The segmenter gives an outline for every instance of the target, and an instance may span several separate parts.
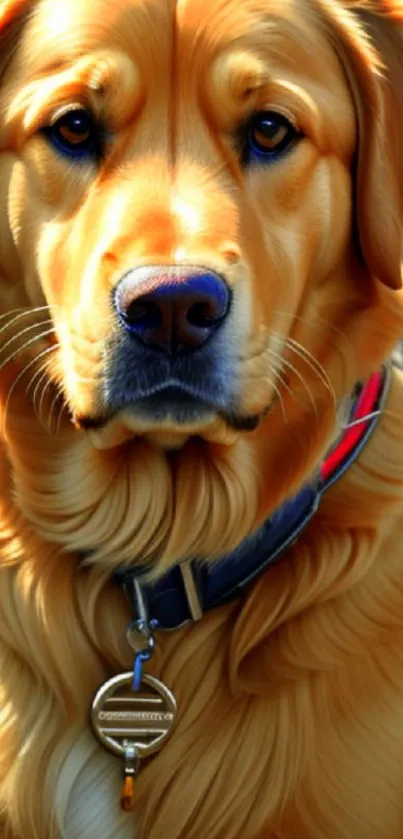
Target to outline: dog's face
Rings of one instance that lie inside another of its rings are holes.
[[[303,426],[305,437],[278,483],[278,496],[297,484],[327,444],[334,425],[336,400],[347,393],[357,376],[366,375],[392,345],[398,332],[395,306],[386,325],[385,311],[400,281],[402,182],[394,121],[401,119],[399,95],[391,76],[386,94],[380,72],[381,57],[365,37],[366,12],[358,21],[354,4],[327,0],[214,0],[207,5],[199,0],[88,0],[84,3],[73,0],[0,0],[0,25],[4,33],[0,103],[0,251],[1,303],[4,313],[18,307],[38,307],[36,340],[11,359],[21,373],[27,356],[39,361],[29,372],[46,371],[46,384],[60,389],[77,431],[101,458],[127,444],[158,462],[170,519],[180,470],[197,483],[206,479],[199,461],[220,473],[224,449],[237,453],[229,465],[245,488],[243,503],[231,500],[235,517],[243,514],[245,531],[270,504],[259,480],[270,481]],[[399,4],[379,3],[377,11],[397,17]],[[222,524],[217,523],[215,545],[224,549],[234,537],[216,538]]]

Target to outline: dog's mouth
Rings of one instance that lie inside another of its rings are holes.
[[[167,386],[142,397],[134,402],[125,403],[119,408],[105,411],[102,415],[94,416],[85,416],[78,419],[79,426],[86,429],[101,429],[119,413],[129,411],[142,422],[163,422],[170,421],[180,425],[196,422],[206,418],[211,411],[208,405],[201,400],[194,397],[183,388],[176,386]]]
[[[245,399],[241,366],[232,340],[224,340],[218,336],[205,346],[190,353],[173,358],[167,353],[155,353],[143,348],[139,343],[122,339],[109,347],[104,369],[97,388],[89,400],[83,401],[83,410],[74,415],[75,426],[90,433],[96,447],[104,448],[113,447],[132,438],[145,438],[166,448],[179,448],[191,438],[201,438],[209,442],[231,445],[238,440],[240,434],[255,430],[272,405],[276,387],[267,394],[267,403],[260,407],[255,400]]]
[[[211,442],[233,443],[242,432],[253,431],[259,425],[262,415],[247,416],[237,411],[233,404],[226,407],[195,394],[192,387],[186,388],[177,384],[169,384],[149,392],[134,402],[127,402],[120,407],[95,415],[75,416],[74,420],[77,427],[90,433],[97,447],[108,448],[133,437],[144,437],[166,448],[176,448],[181,446],[191,437],[203,438]]]

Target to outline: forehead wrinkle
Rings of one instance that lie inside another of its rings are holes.
[[[152,56],[153,60],[164,59],[166,51],[170,49],[169,34],[169,24],[171,0],[112,0],[97,0],[93,2],[77,0],[44,0],[35,9],[27,26],[28,31],[22,47],[24,64],[34,73],[46,68],[60,67],[103,47],[115,48],[146,61]]]
[[[198,67],[205,72],[207,62],[226,50],[244,50],[253,56],[303,75],[323,76],[322,62],[332,56],[334,66],[338,65],[336,56],[302,0],[254,0],[211,0],[208,17],[205,12],[205,0],[177,0],[177,36],[182,56],[183,72],[187,78],[192,69],[189,65],[193,64],[193,71]]]
[[[252,42],[256,42],[269,21],[277,20],[283,22],[290,20],[295,12],[295,0],[231,0],[209,0],[208,11],[206,15],[206,0],[177,0],[177,18],[178,30],[182,38],[184,48],[188,40],[201,41],[208,52],[226,48],[232,45],[239,46],[239,42],[250,38]]]

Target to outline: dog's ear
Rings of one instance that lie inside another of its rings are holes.
[[[357,119],[358,140],[355,167],[355,224],[360,251],[371,274],[394,290],[402,286],[401,264],[403,228],[403,0],[319,0],[327,26],[327,32],[342,65],[353,97]]]

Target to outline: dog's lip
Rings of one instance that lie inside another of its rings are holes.
[[[149,383],[138,388],[135,394],[130,402],[125,402],[124,397],[120,406],[122,408],[129,404],[135,409],[143,404],[150,399],[159,398],[164,399],[167,403],[180,399],[181,403],[186,400],[202,407],[217,411],[223,408],[223,401],[221,397],[221,392],[218,394],[207,385],[197,380],[197,377],[184,379],[175,375],[171,375],[160,381],[156,381],[151,384]],[[106,398],[108,402],[108,396]]]
[[[90,432],[100,432],[120,423],[126,426],[126,438],[135,437],[145,437],[152,433],[166,432],[179,438],[186,438],[198,436],[209,438],[209,427],[219,420],[230,431],[238,433],[254,431],[273,408],[277,398],[275,393],[269,404],[258,414],[247,414],[237,410],[236,406],[229,406],[227,410],[221,406],[210,404],[205,400],[196,396],[193,387],[183,387],[175,382],[167,382],[164,387],[150,388],[146,396],[132,402],[120,405],[114,409],[101,411],[97,414],[79,415],[73,413],[73,421],[78,429]],[[167,414],[153,417],[150,412],[159,398],[167,401]],[[169,404],[173,405],[172,414],[179,407],[190,407],[190,415],[180,420],[170,417]],[[191,409],[195,410],[192,417]]]
[[[170,405],[185,405],[192,406],[201,410],[214,410],[215,406],[209,404],[208,399],[204,398],[204,395],[199,395],[197,391],[193,388],[174,383],[170,383],[162,387],[156,387],[136,402],[135,405],[140,412],[144,405],[152,404],[160,400],[164,400],[169,408]]]
[[[100,431],[116,421],[119,417],[123,415],[127,418],[132,412],[132,406],[128,405],[121,409],[109,414],[95,415],[74,415],[74,424],[79,430],[88,431]],[[269,408],[261,414],[248,416],[235,414],[226,414],[222,412],[209,416],[217,416],[235,431],[242,432],[254,431],[258,426],[260,422],[268,413],[270,409]],[[140,424],[134,412],[130,424],[134,432],[138,429],[137,432],[140,435],[146,432],[144,421]],[[201,425],[195,421],[184,426],[184,430],[194,434],[196,429],[191,428]],[[173,430],[179,431],[179,426]],[[163,427],[164,423],[158,423]]]
[[[76,424],[86,430],[94,430],[102,428],[111,422],[120,414],[130,412],[133,416],[143,420],[148,411],[161,400],[161,406],[166,401],[166,413],[169,413],[170,406],[176,407],[181,406],[193,408],[195,412],[199,411],[200,415],[213,414],[217,412],[217,407],[213,405],[195,395],[192,388],[183,387],[174,383],[167,383],[166,385],[151,388],[140,398],[130,403],[124,403],[120,406],[111,410],[106,410],[97,415],[75,417]]]
[[[260,423],[263,415],[246,416],[241,414],[212,410],[200,402],[200,416],[196,415],[189,420],[179,423],[169,419],[155,419],[142,415],[138,410],[139,402],[132,405],[127,405],[113,412],[89,416],[74,416],[75,426],[89,434],[96,448],[112,448],[134,439],[146,439],[166,449],[183,447],[189,439],[199,438],[211,443],[217,443],[225,445],[234,445],[242,433],[254,431]],[[186,394],[180,391],[175,395],[186,400]]]
[[[112,449],[131,441],[147,441],[164,449],[180,449],[191,439],[198,439],[208,443],[227,445],[234,445],[239,438],[241,432],[232,427],[220,415],[212,415],[198,424],[194,422],[187,425],[176,426],[167,422],[142,422],[134,415],[128,409],[119,412],[105,423],[94,425],[87,431],[94,446],[99,449]]]

